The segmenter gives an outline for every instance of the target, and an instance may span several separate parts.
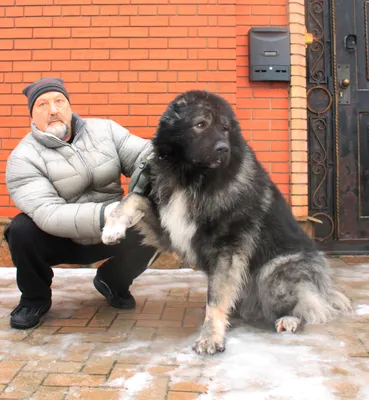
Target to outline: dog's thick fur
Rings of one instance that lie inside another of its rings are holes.
[[[232,309],[247,320],[261,317],[275,324],[277,331],[296,331],[302,323],[323,323],[350,310],[350,301],[334,288],[325,256],[315,248],[315,244],[298,225],[282,195],[267,174],[242,136],[237,119],[229,103],[219,96],[203,91],[190,91],[179,96],[172,101],[161,118],[153,143],[155,155],[152,164],[152,191],[148,199],[132,193],[128,194],[107,220],[102,237],[104,243],[113,243],[125,236],[125,230],[133,225],[144,233],[146,243],[160,248],[178,253],[187,263],[203,270],[208,275],[208,292],[205,321],[199,338],[194,345],[195,352],[212,354],[225,349],[225,332]]]

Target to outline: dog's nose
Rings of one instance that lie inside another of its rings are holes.
[[[229,150],[229,146],[224,142],[220,142],[215,145],[215,151],[219,154],[227,153]]]

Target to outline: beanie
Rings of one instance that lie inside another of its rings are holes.
[[[35,102],[38,97],[44,93],[54,91],[62,93],[66,97],[69,103],[69,98],[68,93],[64,85],[64,81],[59,78],[43,78],[27,86],[23,89],[23,93],[28,99],[28,107],[32,118],[32,110]]]

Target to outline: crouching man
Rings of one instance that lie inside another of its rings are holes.
[[[101,241],[101,232],[107,217],[122,198],[121,175],[129,177],[138,166],[142,158],[152,150],[150,141],[131,135],[128,130],[111,120],[101,119],[82,119],[72,111],[67,90],[62,80],[57,78],[44,78],[27,86],[23,91],[28,100],[28,106],[32,120],[31,131],[21,140],[8,159],[6,173],[6,183],[10,196],[21,213],[14,218],[4,235],[8,243],[12,259],[17,271],[17,283],[21,296],[19,304],[11,313],[10,324],[13,328],[26,329],[39,325],[41,317],[51,308],[53,271],[51,267],[61,263],[86,264],[109,258],[97,270],[93,283],[96,289],[104,296],[112,307],[126,309],[135,308],[135,300],[129,289],[132,281],[144,271],[155,252],[153,248],[141,245],[141,236],[131,229],[121,244],[106,246]],[[74,287],[72,279],[69,286]]]

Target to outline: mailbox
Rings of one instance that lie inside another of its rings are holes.
[[[250,81],[290,81],[290,37],[288,28],[266,27],[258,27],[256,28],[251,28],[249,32],[249,69]]]

